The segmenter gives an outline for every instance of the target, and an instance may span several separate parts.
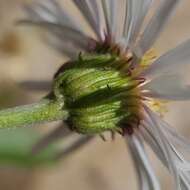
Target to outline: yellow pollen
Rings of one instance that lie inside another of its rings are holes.
[[[167,105],[165,105],[169,102],[164,100],[151,99],[148,103],[150,107],[162,117],[164,117],[164,114],[168,111],[167,109]],[[157,56],[157,51],[156,53],[155,49],[150,49],[143,57],[141,60],[141,64],[140,62],[141,67],[140,69],[141,71],[145,69],[149,66],[156,60]]]
[[[151,99],[152,100],[148,101],[148,104],[155,112],[160,113],[158,114],[162,117],[164,117],[164,114],[168,112],[167,105],[168,101],[163,100]]]
[[[151,49],[142,57],[140,65],[141,65],[142,69],[144,69],[151,65],[156,59],[157,57],[157,52],[153,49]]]
[[[156,61],[157,56],[156,51],[153,49],[151,49],[141,58],[140,63],[133,72],[133,76],[137,76],[144,70],[151,65],[154,61],[155,59]]]

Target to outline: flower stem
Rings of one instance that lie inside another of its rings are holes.
[[[9,128],[25,126],[36,124],[53,121],[66,119],[68,117],[68,113],[67,111],[63,109],[63,105],[61,102],[53,100],[46,99],[42,99],[39,103],[11,108],[0,111],[0,128]]]

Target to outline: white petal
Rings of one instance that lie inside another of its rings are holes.
[[[176,186],[177,187],[175,188],[180,190],[180,182],[176,165],[175,164],[175,158],[173,154],[167,139],[163,133],[162,128],[162,127],[160,124],[160,122],[161,118],[155,116],[154,112],[153,112],[146,106],[144,107],[146,115],[145,116],[146,120],[145,121],[149,124],[145,126],[147,127],[147,129],[154,137],[162,152],[162,158],[164,158],[164,160],[161,160],[165,162],[164,165],[166,165],[173,176],[175,181]],[[154,149],[153,151],[155,151]],[[159,153],[161,153],[160,151]],[[158,156],[160,156],[159,154]]]
[[[168,74],[172,74],[176,73],[182,68],[184,68],[185,69],[187,65],[190,65],[190,40],[187,40],[179,45],[175,48],[167,52],[159,58],[146,70],[141,74],[145,76],[145,77],[152,78],[153,78],[159,75]]]
[[[189,189],[190,189],[190,173],[188,172],[189,173],[184,173],[183,171],[182,175],[183,173],[182,177],[183,175],[183,181],[185,185],[186,188]]]
[[[63,44],[62,41],[63,39],[59,40],[61,39],[57,38],[57,36],[51,35],[47,35],[49,36],[45,36],[43,40],[51,47],[52,47],[58,52],[65,55],[66,56],[72,60],[74,60],[78,57],[80,50],[80,49],[75,47],[71,42],[65,40]]]
[[[181,190],[189,190],[190,188],[190,184],[186,181],[185,176],[182,176],[181,186]]]
[[[30,16],[29,19],[33,21],[44,21],[51,22],[63,25],[82,32],[83,30],[80,25],[78,20],[75,20],[73,16],[68,13],[68,11],[55,0],[45,0],[43,1],[38,2],[40,3],[35,3],[31,5],[25,5],[24,7],[29,16]]]
[[[47,29],[50,33],[49,37],[45,38],[46,42],[52,46],[57,50],[64,54],[70,58],[76,58],[81,50],[86,51],[87,51],[89,43],[89,37],[86,36],[78,21],[73,19],[73,18],[65,9],[65,8],[58,4],[57,1],[53,0],[44,0],[46,1],[42,1],[39,3],[35,3],[31,5],[26,5],[25,8],[28,14],[29,18],[28,20],[21,20],[20,23],[29,24],[29,25],[33,25]]]
[[[63,124],[62,122],[62,124],[52,131],[47,135],[41,138],[37,143],[33,145],[32,149],[32,153],[34,154],[38,154],[39,153],[45,149],[51,144],[56,142],[61,139],[65,139],[69,136],[72,135],[72,132],[67,129]]]
[[[142,0],[141,6],[139,6],[139,12],[135,13],[137,14],[136,21],[135,21],[131,37],[130,42],[130,44],[134,42],[140,34],[140,30],[146,15],[147,15],[147,14],[149,10],[153,0]]]
[[[178,101],[183,100],[190,100],[190,86],[183,81],[185,80],[178,75],[162,75],[164,76],[160,76],[152,80],[143,87],[145,89],[149,91],[145,94],[148,97],[159,98],[157,99],[174,100]]]
[[[150,111],[151,116],[156,122],[157,120],[157,127],[159,127],[163,136],[163,138],[166,142],[172,158],[173,159],[169,161],[174,163],[176,168],[175,169],[173,174],[177,174],[177,177],[178,175],[180,179],[181,180],[177,181],[177,189],[180,190],[190,189],[190,162],[189,158],[190,154],[190,142],[183,137],[168,125],[167,123],[160,119],[160,118],[157,114]],[[168,162],[164,157],[162,153],[161,148],[159,151],[159,143],[156,142],[156,139],[152,138],[150,135],[146,135],[149,133],[143,133],[143,135],[145,139],[150,144],[154,151],[165,165],[168,167]],[[146,126],[146,130],[148,130],[151,134],[152,132],[151,131],[153,126]],[[178,176],[176,179],[178,180]]]
[[[45,36],[45,42],[49,44],[55,48],[57,50],[71,58],[76,58],[77,55],[78,57],[79,52],[83,50],[84,51],[88,51],[88,47],[90,40],[90,38],[86,36],[82,33],[71,28],[69,28],[65,26],[54,23],[44,21],[40,21],[34,22],[36,21],[30,21],[26,20],[25,22],[24,20],[20,23],[28,24],[31,26],[35,25],[33,26],[41,27],[48,30],[47,31],[52,35]]]
[[[168,142],[174,151],[179,152],[176,155],[181,162],[182,160],[184,164],[188,159],[190,161],[190,143],[189,139],[184,138],[179,132],[170,126],[169,125],[169,124],[162,120],[160,120],[160,125],[162,126],[162,130],[164,134],[167,138]],[[189,166],[190,162],[187,163],[189,169],[190,168]],[[159,115],[158,117],[156,114],[154,114],[158,119]],[[181,166],[182,168],[182,165]]]
[[[126,14],[127,5],[127,1],[125,0],[101,0],[105,18],[105,22],[107,27],[107,33],[112,35],[114,41],[122,47],[126,47],[126,43],[122,43],[125,41],[123,37],[124,26]]]
[[[137,55],[140,57],[148,50],[149,50],[154,43],[157,38],[167,22],[171,14],[175,8],[177,4],[180,0],[164,0],[160,1],[160,4],[157,9],[156,12],[152,18],[147,26],[137,47],[136,50]]]
[[[156,120],[153,113],[146,105],[144,108],[147,115],[145,115],[146,120],[144,121],[148,123],[147,124],[146,126],[149,131],[156,140],[160,147],[163,152],[164,155],[166,160],[169,162],[167,163],[170,163],[171,159],[172,161],[172,156],[171,156],[167,142],[158,123],[157,118]],[[169,165],[169,169],[172,171],[175,170],[175,167],[171,161],[171,163],[171,164],[169,164]]]
[[[130,149],[131,153],[139,179],[139,189],[144,190],[160,190],[160,186],[158,181],[151,166],[151,163],[150,163],[144,148],[142,140],[135,134],[131,135],[133,136],[127,136],[127,138],[126,139]]]
[[[127,3],[127,9],[125,19],[123,35],[125,39],[125,44],[127,48],[129,45],[130,37],[131,37],[134,25],[135,22],[137,18],[137,16],[136,16],[139,11],[140,5],[141,7],[141,1],[140,4],[138,0],[128,0]]]
[[[158,157],[167,168],[169,167],[167,162],[163,151],[161,146],[159,144],[157,140],[152,133],[148,128],[148,126],[152,126],[151,125],[150,123],[143,122],[142,125],[139,130],[140,134],[144,139],[147,143],[152,149]]]
[[[144,71],[141,75],[147,78],[152,80],[143,87],[151,91],[150,94],[151,96],[155,96],[159,98],[162,98],[176,100],[189,100],[190,98],[190,87],[185,81],[185,77],[189,75],[190,61],[190,40],[188,40],[162,56],[151,65],[148,69]]]
[[[72,0],[79,9],[84,16],[86,20],[87,20],[89,24],[95,32],[97,36],[101,39],[103,38],[104,27],[103,20],[104,20],[102,14],[101,9],[99,5],[99,1],[95,0]]]
[[[125,25],[124,36],[126,39],[126,45],[133,46],[138,36],[142,25],[146,15],[147,15],[148,12],[151,4],[152,2],[152,0],[140,0],[142,1],[136,0],[130,0],[128,1],[127,10],[126,21]]]
[[[104,13],[105,20],[107,28],[107,33],[110,34],[115,34],[117,29],[118,12],[120,10],[118,9],[120,1],[110,0],[101,0]]]
[[[164,154],[159,144],[156,139],[152,135],[148,129],[144,128],[144,126],[142,126],[140,130],[142,136],[152,149],[161,161],[165,166],[165,167],[169,168],[168,163],[168,162],[165,158]],[[189,190],[189,186],[185,176],[184,175],[179,169],[177,172],[178,176],[179,174],[180,180],[179,179],[180,183],[180,186],[178,183],[178,187],[174,189],[181,190]],[[173,159],[172,161],[174,161]]]
[[[183,148],[183,151],[187,152],[188,151],[190,155],[190,143],[189,139],[184,138],[181,134],[180,136],[180,133],[170,126],[165,122],[161,121],[163,122],[162,124],[164,127],[164,131],[169,138],[170,142],[173,144],[174,144],[179,147]]]
[[[79,137],[76,141],[75,139],[75,142],[68,147],[63,149],[64,150],[59,151],[55,157],[55,159],[63,159],[76,151],[82,148],[86,145],[88,145],[88,143],[94,139],[94,136],[83,136]]]

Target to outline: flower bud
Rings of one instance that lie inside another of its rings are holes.
[[[131,74],[126,74],[120,69],[122,64],[130,65],[130,62],[109,54],[105,55],[80,55],[76,62],[70,63],[70,67],[66,67],[66,69],[60,69],[54,80],[54,94],[57,99],[63,99],[65,103],[65,106],[69,113],[69,117],[67,121],[71,129],[77,132],[85,134],[94,134],[106,131],[120,131],[132,130],[132,127],[137,126],[140,120],[140,93],[138,89],[139,81],[132,78]]]

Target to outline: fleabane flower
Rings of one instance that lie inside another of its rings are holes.
[[[144,143],[148,144],[166,167],[167,167],[175,182],[173,189],[184,190],[190,189],[190,164],[186,156],[190,153],[190,143],[164,121],[162,119],[161,104],[165,101],[177,101],[190,99],[190,89],[189,85],[185,83],[185,77],[184,73],[189,65],[190,61],[190,40],[184,42],[177,47],[156,58],[152,52],[151,48],[171,15],[178,4],[179,0],[166,0],[158,1],[153,13],[148,16],[154,0],[72,0],[77,9],[79,10],[95,34],[95,38],[82,27],[78,18],[73,16],[65,7],[61,7],[55,0],[44,0],[32,5],[26,6],[25,8],[30,18],[21,21],[47,29],[51,34],[47,39],[48,43],[70,58],[69,62],[63,65],[55,75],[53,89],[51,96],[64,100],[66,106],[69,111],[69,116],[66,122],[71,130],[86,135],[101,135],[106,131],[111,131],[113,134],[117,132],[124,136],[129,147],[132,155],[139,179],[140,188],[144,190],[146,189],[156,190],[160,189],[159,183],[156,177],[149,161],[144,147]],[[51,139],[51,134],[47,139]]]

